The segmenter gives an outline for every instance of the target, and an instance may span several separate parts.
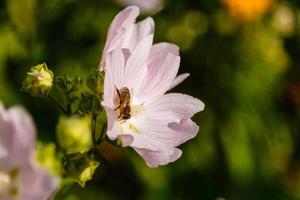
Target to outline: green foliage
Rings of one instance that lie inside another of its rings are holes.
[[[79,184],[80,186],[84,187],[87,181],[91,180],[93,176],[95,171],[100,164],[99,162],[95,161],[95,160],[92,155],[87,153],[84,154],[78,153],[74,154],[70,154],[66,156],[65,155],[64,161],[65,177],[73,180]]]

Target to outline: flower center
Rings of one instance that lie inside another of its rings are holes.
[[[121,87],[119,90],[116,86],[117,97],[115,101],[116,108],[115,109],[116,112],[118,117],[117,119],[120,121],[124,121],[130,119],[130,118],[138,116],[141,112],[145,110],[143,105],[133,101],[133,97],[130,92],[130,90],[126,87]]]
[[[12,196],[17,196],[19,191],[17,187],[16,179],[17,179],[19,171],[17,168],[16,168],[9,171],[5,171],[0,169],[0,199],[4,196],[9,196],[14,197]]]
[[[9,174],[6,173],[2,171],[0,171],[0,195],[6,193],[11,184],[11,179],[9,175]]]
[[[119,122],[119,128],[120,132],[124,132],[127,129],[135,133],[141,133],[136,125],[137,119],[138,118],[144,113],[145,109],[144,105],[140,103],[138,103],[137,99],[133,99],[133,97],[130,92],[130,90],[126,87],[121,87],[119,90],[116,86],[116,91],[117,95],[115,101],[116,108],[115,109],[117,115],[117,119]]]

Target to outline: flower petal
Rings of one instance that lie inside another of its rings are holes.
[[[12,149],[14,138],[12,133],[11,135],[12,129],[12,128],[9,121],[10,120],[6,110],[4,108],[2,104],[0,102],[0,125],[1,129],[0,136],[0,159],[3,157],[7,156]]]
[[[190,74],[188,73],[183,73],[185,74],[178,75],[173,81],[168,90],[170,90],[174,88],[186,79],[186,78],[190,76]]]
[[[198,99],[188,95],[177,93],[170,93],[160,96],[151,102],[145,104],[145,108],[147,111],[147,115],[160,118],[163,119],[169,123],[175,122],[178,123],[183,119],[187,119],[191,118],[194,114],[203,110],[205,106],[203,102]]]
[[[113,48],[111,47],[116,47],[121,44],[122,38],[126,32],[126,30],[134,24],[136,18],[139,14],[139,8],[135,6],[129,6],[123,10],[115,17],[110,26],[108,31],[107,40],[101,57],[100,66],[101,68],[105,67],[106,57],[107,53],[109,53]]]
[[[154,31],[154,22],[152,18],[150,17],[149,17],[145,19],[132,26],[128,29],[124,35],[124,38],[122,42],[122,48],[130,49],[128,50],[131,52],[135,51],[134,50],[141,41],[143,41],[144,38],[150,35],[153,35]]]
[[[144,123],[139,126],[140,130],[143,136],[144,135],[148,137],[144,139],[152,138],[156,140],[154,141],[158,141],[165,146],[170,146],[175,147],[195,137],[199,131],[199,127],[190,119],[186,119],[182,120],[178,123],[175,122],[171,123],[165,123],[159,118],[148,118]]]
[[[111,73],[111,76],[113,80],[113,82],[117,88],[121,87],[123,85],[125,66],[125,60],[123,52],[121,49],[115,49],[110,53],[108,54],[106,62],[107,64],[107,68],[109,68],[105,71],[108,73]]]
[[[104,108],[106,112],[107,118],[107,134],[109,138],[109,139],[114,140],[116,139],[119,133],[118,129],[117,128],[117,118],[115,110],[109,107],[107,107],[103,102],[102,105]]]
[[[165,56],[170,53],[177,56],[179,55],[179,47],[177,45],[170,43],[165,42],[161,42],[161,43],[154,44],[152,47],[149,58],[149,63],[153,62],[154,61],[158,58],[162,56]]]
[[[146,62],[150,51],[153,39],[153,35],[148,35],[150,36],[145,37],[137,46],[132,53],[128,59],[125,69],[124,80],[123,85],[129,88],[135,90],[132,92],[138,91],[138,88],[140,84],[144,78],[146,74],[147,70]]]
[[[149,65],[148,70],[147,76],[145,77],[143,82],[142,82],[137,94],[136,94],[142,103],[151,101],[155,98],[164,94],[169,88],[171,84],[175,78],[179,68],[180,62],[180,57],[170,53],[165,56],[160,56]]]
[[[123,84],[124,77],[125,63],[125,57],[124,52],[120,49],[116,49],[109,53],[106,60],[107,66],[107,68],[105,72],[104,95],[104,99],[106,106],[113,107],[114,105],[114,101],[116,90],[116,88],[120,88]]]
[[[153,151],[158,151],[164,148],[169,148],[178,146],[183,143],[193,138],[197,135],[199,128],[192,120],[188,119],[183,120],[178,123],[167,123],[159,118],[147,118],[142,119],[135,123],[134,125],[139,132],[135,132],[131,130],[123,128],[122,133],[118,128],[118,136],[122,142],[122,146],[130,146],[134,148],[147,149]]]
[[[147,165],[152,168],[157,167],[160,165],[165,165],[171,162],[173,162],[180,158],[182,154],[182,152],[180,149],[174,148],[168,149],[164,149],[160,151],[151,151],[147,149],[141,149],[135,148],[135,151],[145,160]]]
[[[52,194],[54,192],[58,185],[58,180],[45,171],[34,163],[30,164],[26,164],[22,166],[21,179],[22,188],[21,189],[21,198],[19,199],[26,199],[35,200],[48,199]]]
[[[32,155],[34,150],[35,132],[35,127],[32,119],[25,109],[21,107],[14,107],[10,109],[9,109],[7,113],[9,117],[11,123],[12,131],[9,133],[12,135],[12,139],[13,139],[9,154],[10,158],[11,157],[15,159],[10,159],[11,161],[19,163],[23,163],[27,161]]]

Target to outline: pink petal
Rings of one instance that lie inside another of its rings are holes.
[[[158,151],[163,148],[166,147],[168,147],[167,144],[162,143],[154,138],[150,136],[143,133],[144,132],[139,133],[135,133],[131,131],[127,130],[117,136],[120,138],[122,142],[122,146],[125,147],[129,146],[133,148],[142,148],[147,149],[153,151]]]
[[[125,48],[130,50],[131,53],[139,43],[146,37],[150,35],[153,35],[154,31],[154,22],[152,18],[149,17],[135,24],[129,28],[128,29],[124,35],[124,37],[122,43],[122,48]]]
[[[106,70],[104,82],[104,89],[103,102],[100,103],[104,106],[106,106],[112,108],[114,107],[114,93],[115,87],[114,80],[112,72],[108,70],[108,71]]]
[[[139,8],[135,6],[129,6],[117,14],[117,15],[112,22],[109,28],[108,33],[107,42],[109,43],[115,34],[122,28],[126,28],[130,26],[134,23],[136,18],[139,14]]]
[[[117,119],[116,113],[114,109],[106,106],[103,102],[102,105],[104,108],[106,112],[107,118],[107,134],[109,138],[109,139],[114,140],[117,138],[118,134],[120,134],[118,128],[117,124],[118,122],[116,121]]]
[[[2,133],[7,135],[5,142],[7,146],[7,152],[9,156],[9,165],[13,165],[17,163],[22,163],[26,162],[30,159],[32,155],[34,150],[35,132],[35,127],[32,119],[25,109],[21,107],[13,107],[6,112],[9,122],[10,129]]]
[[[141,148],[145,148],[153,151],[157,151],[161,149],[163,147],[167,145],[154,138],[142,132],[135,132],[131,129],[127,127],[128,125],[129,124],[135,127],[139,130],[141,131],[139,125],[144,122],[142,121],[144,120],[133,118],[132,118],[124,122],[115,122],[113,127],[110,133],[108,132],[110,138],[114,139],[118,138],[121,139],[121,143],[123,147],[132,146],[130,147]],[[122,129],[118,128],[122,126]]]
[[[14,140],[13,134],[11,134],[12,130],[12,128],[9,120],[10,120],[6,110],[4,108],[0,102],[0,125],[1,129],[0,136],[0,158],[1,158],[9,154],[12,150],[12,148]]]
[[[119,88],[123,86],[124,73],[125,67],[125,59],[124,51],[120,49],[117,49],[108,54],[106,61],[107,65],[107,68],[105,72],[104,89],[104,104],[109,107],[113,108],[114,106],[114,102],[115,98],[116,88],[121,89]]]
[[[110,73],[111,76],[113,80],[114,86],[117,86],[115,87],[120,88],[123,84],[124,77],[125,71],[125,58],[122,50],[120,49],[116,49],[109,53],[106,60],[108,70],[107,68],[106,73]]]
[[[204,106],[203,102],[198,99],[188,95],[176,93],[170,93],[160,96],[151,102],[145,104],[146,110],[148,111],[147,114],[154,117],[158,117],[158,116],[162,119],[163,119],[169,123],[175,122],[178,123],[183,119],[187,119],[191,118],[194,114],[203,110],[205,105]]]
[[[126,86],[132,89],[137,90],[138,90],[139,85],[145,77],[147,70],[146,62],[150,51],[153,39],[153,35],[148,35],[150,36],[145,37],[137,46],[132,53],[127,62],[124,77],[124,86]]]
[[[149,58],[149,63],[150,63],[154,61],[158,58],[162,56],[165,56],[170,53],[174,55],[179,56],[179,47],[177,45],[170,43],[165,42],[161,42],[161,43],[154,44],[152,47]]]
[[[178,123],[172,122],[174,123],[169,123],[165,122],[160,118],[151,118],[147,117],[142,120],[134,125],[139,131],[139,133],[133,132],[129,130],[123,130],[123,133],[119,133],[119,137],[122,141],[122,146],[130,146],[134,148],[151,150],[152,151],[159,151],[162,149],[175,147],[193,138],[197,135],[199,128],[193,121],[189,119],[184,119]]]
[[[123,36],[126,31],[127,28],[134,24],[136,18],[139,14],[139,8],[135,6],[130,6],[121,11],[114,19],[109,27],[107,39],[102,55],[101,61],[100,63],[100,67],[104,67],[105,65],[106,58],[106,54],[109,53],[109,49],[111,49],[111,46],[115,46],[118,45],[118,41],[120,42],[119,38]]]
[[[2,144],[0,144],[0,159],[7,156],[8,154],[7,150],[6,150]],[[0,136],[0,138],[1,138],[1,137]]]
[[[188,73],[183,73],[185,74],[178,75],[173,81],[168,90],[170,90],[174,88],[186,79],[186,78],[190,76],[190,74]]]
[[[192,120],[188,119],[181,120],[179,123],[166,123],[162,122],[162,120],[152,118],[148,118],[144,123],[139,126],[140,130],[142,134],[145,138],[143,139],[148,140],[147,136],[148,137],[155,139],[155,141],[159,142],[165,146],[170,146],[174,147],[178,146],[187,141],[193,138],[198,134],[199,128]],[[134,142],[130,145],[135,146]]]
[[[125,29],[120,30],[112,40],[110,45],[105,51],[108,53],[113,50],[118,48],[127,49],[130,53],[133,52],[137,45],[146,37],[150,35],[153,35],[154,29],[154,23],[153,19],[148,17],[144,20],[136,24],[135,23]]]
[[[58,186],[58,180],[54,177],[45,171],[34,163],[30,164],[24,164],[21,169],[21,182],[22,186],[21,191],[21,199],[39,200],[44,199],[48,199],[55,191]]]
[[[145,149],[139,149],[135,148],[135,150],[146,162],[149,167],[157,167],[160,165],[165,165],[176,160],[181,157],[182,151],[176,148],[164,149],[160,151],[152,151]]]
[[[139,7],[142,13],[146,13],[153,14],[161,10],[162,8],[162,4],[163,4],[162,0],[117,0],[117,2],[126,6],[131,5],[135,5]]]
[[[179,68],[180,62],[180,57],[172,54],[168,54],[165,56],[161,56],[159,57],[150,64],[149,67],[147,75],[142,82],[137,94],[136,94],[139,99],[143,102],[148,102],[155,98],[164,94],[169,88],[172,82],[175,78]]]
[[[164,94],[168,89],[172,82],[175,78],[178,71],[180,61],[179,54],[179,50],[178,46],[170,43],[162,42],[152,46],[149,57],[147,63],[148,67],[148,71],[147,75],[143,81],[137,94],[138,98],[143,102],[145,101],[149,101],[156,96]]]

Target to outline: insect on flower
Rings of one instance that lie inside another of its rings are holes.
[[[119,106],[114,110],[119,110],[119,114],[118,119],[123,120],[129,119],[131,115],[130,116],[131,109],[130,105],[131,99],[130,92],[128,88],[127,87],[123,87],[119,90],[116,86],[116,90],[119,98]]]

